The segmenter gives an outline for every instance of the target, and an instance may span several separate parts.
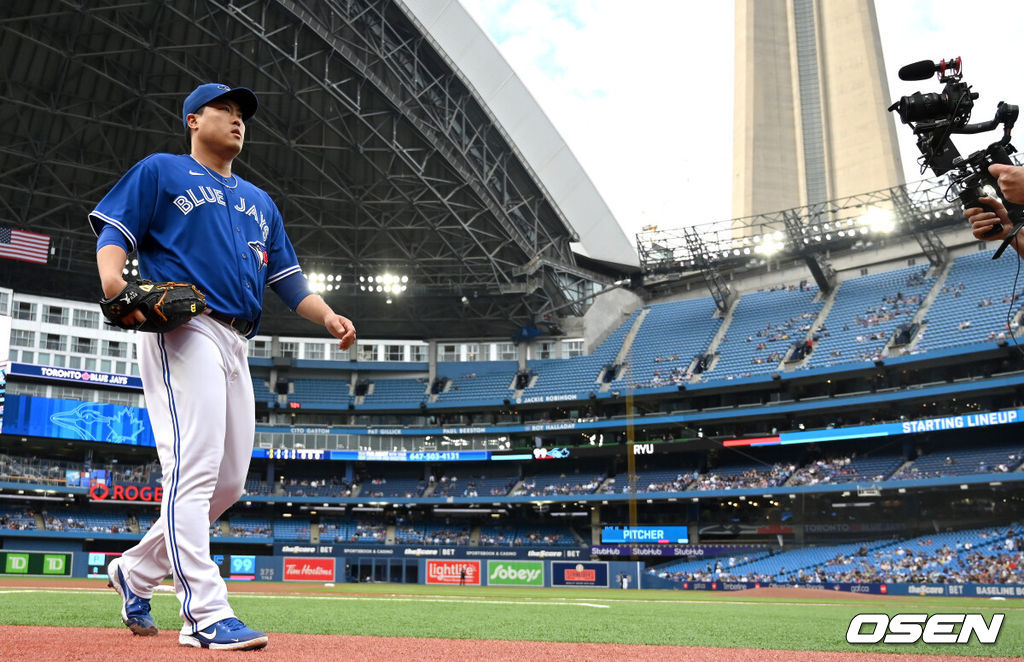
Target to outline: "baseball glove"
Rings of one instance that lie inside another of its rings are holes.
[[[148,332],[168,332],[183,324],[206,309],[205,295],[192,284],[177,282],[153,282],[144,280],[135,283],[129,282],[122,291],[113,297],[99,300],[101,309],[110,324],[122,328]],[[135,311],[139,310],[147,317],[143,323],[127,324],[121,319]]]

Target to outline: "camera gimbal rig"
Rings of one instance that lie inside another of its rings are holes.
[[[997,259],[1024,225],[1024,205],[1007,202],[1000,191],[997,181],[988,171],[988,166],[995,163],[1014,165],[1008,155],[1016,151],[1010,143],[1012,128],[1018,116],[1018,106],[999,101],[993,120],[968,125],[974,100],[980,95],[971,91],[971,86],[962,81],[961,59],[957,57],[937,63],[924,60],[902,67],[898,74],[902,80],[925,80],[935,73],[944,86],[941,93],[914,93],[891,105],[887,110],[898,112],[902,122],[912,127],[921,153],[922,174],[928,167],[938,176],[949,173],[950,187],[965,208],[976,207],[989,208],[977,201],[982,196],[1003,198],[1013,228],[992,257]],[[1002,139],[963,158],[951,140],[952,134],[974,134],[996,129],[1001,123],[1004,127]],[[1003,227],[994,227],[986,236],[995,236],[1003,231]]]

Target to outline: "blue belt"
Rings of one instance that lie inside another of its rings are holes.
[[[247,336],[253,330],[255,323],[251,320],[233,316],[210,309],[206,309],[209,316],[218,321],[230,327],[243,336]]]

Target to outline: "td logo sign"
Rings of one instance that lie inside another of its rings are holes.
[[[543,561],[488,561],[488,585],[501,586],[544,586],[544,576]]]

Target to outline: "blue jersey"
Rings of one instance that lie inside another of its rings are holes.
[[[259,322],[264,288],[301,273],[295,252],[284,230],[281,214],[268,194],[254,185],[237,176],[227,179],[216,177],[189,155],[158,153],[145,158],[130,169],[107,194],[89,215],[90,224],[97,235],[108,225],[115,227],[126,238],[128,252],[138,251],[140,277],[154,281],[185,281],[194,284],[206,294],[208,307],[222,313]]]

